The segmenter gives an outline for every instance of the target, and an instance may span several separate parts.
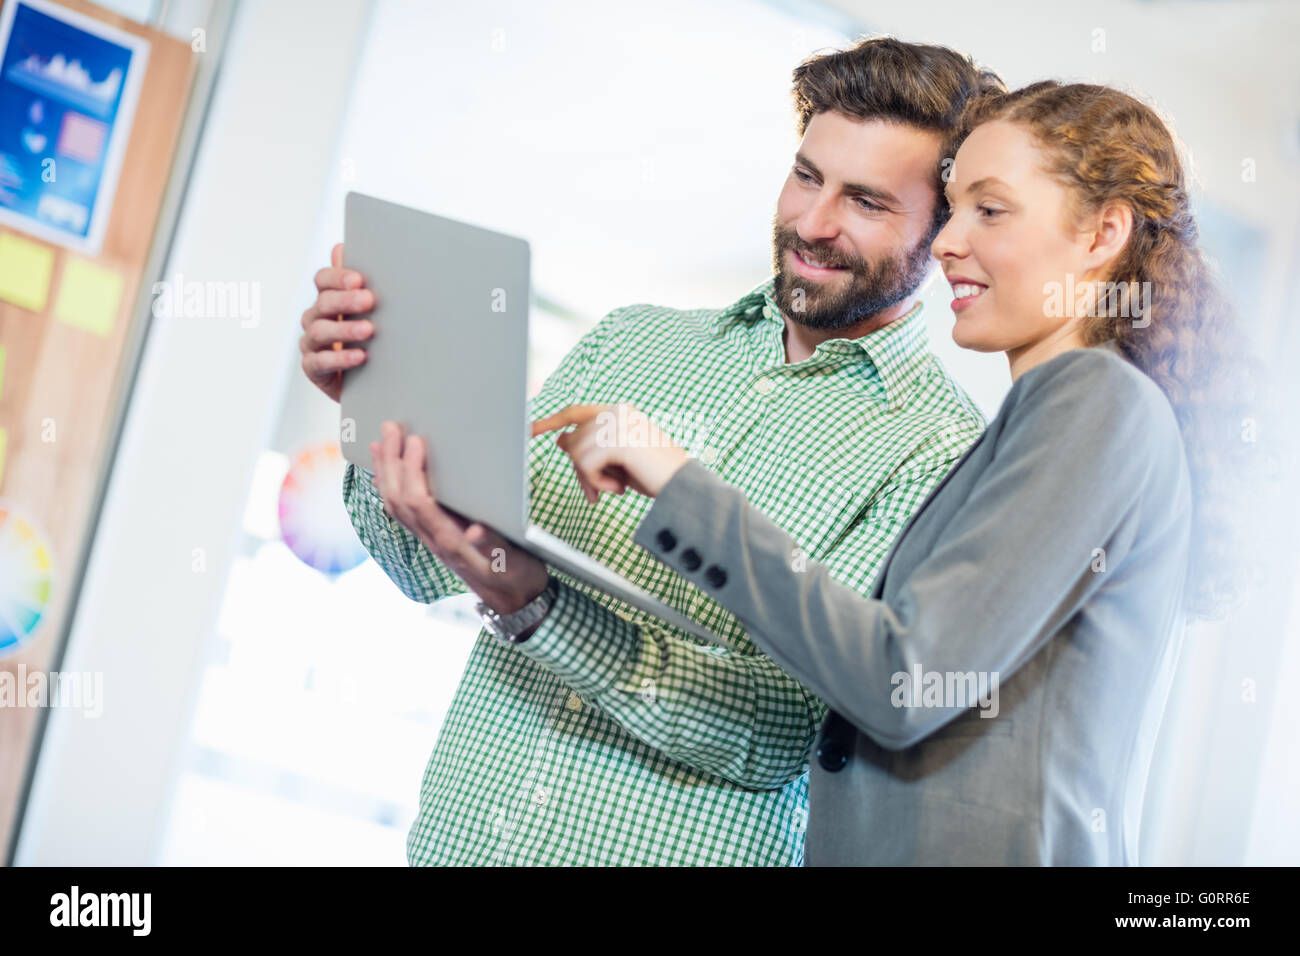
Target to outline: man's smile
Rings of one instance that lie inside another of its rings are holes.
[[[826,265],[809,254],[791,250],[794,271],[808,278],[822,278],[850,271],[843,267]]]

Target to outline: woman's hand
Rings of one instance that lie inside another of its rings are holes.
[[[423,440],[417,436],[404,437],[401,425],[385,421],[381,427],[382,441],[370,444],[374,475],[373,483],[389,514],[419,538],[426,548],[467,584],[488,606],[502,615],[516,612],[545,589],[549,577],[545,563],[515,546],[484,525],[472,523],[439,506],[425,466],[426,456]]]
[[[589,502],[596,503],[601,492],[622,494],[629,488],[648,497],[656,497],[675,473],[687,460],[686,452],[632,404],[622,403],[615,405],[571,405],[552,415],[534,422],[531,429],[534,436],[570,426],[577,427],[558,436],[557,443],[572,459],[580,485]]]

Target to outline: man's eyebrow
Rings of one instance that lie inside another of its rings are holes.
[[[871,198],[885,205],[897,206],[900,201],[893,194],[880,188],[861,184],[845,183],[843,187],[845,191]],[[795,157],[796,163],[807,167],[818,176],[825,179],[819,168],[801,152],[797,152]]]

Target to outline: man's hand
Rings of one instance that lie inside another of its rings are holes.
[[[578,427],[557,437],[557,444],[571,457],[580,484],[588,501],[595,504],[601,492],[622,494],[629,488],[648,497],[656,497],[668,481],[687,460],[686,452],[633,405],[624,403],[617,405],[572,405],[532,424],[532,436],[570,426]]]
[[[374,325],[368,320],[342,320],[345,315],[363,314],[373,310],[375,302],[374,292],[364,287],[364,277],[354,270],[347,270],[342,267],[343,244],[334,245],[331,256],[332,266],[316,272],[315,283],[318,293],[316,300],[303,314],[301,322],[304,332],[300,339],[301,365],[310,381],[336,402],[340,401],[342,372],[366,361],[365,349],[346,347],[371,338]]]
[[[417,436],[404,437],[402,427],[393,421],[381,425],[381,440],[370,444],[376,490],[385,503],[385,510],[410,531],[492,609],[504,615],[518,610],[545,590],[549,577],[545,563],[511,544],[484,524],[472,523],[443,509],[436,501],[431,480],[427,475],[425,442]]]

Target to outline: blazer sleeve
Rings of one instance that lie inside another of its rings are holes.
[[[1156,457],[1171,448],[1158,438],[1177,423],[1154,383],[1110,357],[1079,349],[1049,376],[1035,376],[1006,416],[992,459],[965,500],[954,508],[939,539],[886,602],[865,597],[834,580],[820,562],[792,563],[793,539],[746,501],[742,493],[693,461],[680,468],[645,515],[633,540],[710,594],[741,621],[757,645],[799,681],[886,749],[902,749],[917,743],[968,708],[961,707],[900,707],[891,702],[896,673],[990,671],[1004,681],[1055,634],[1101,585],[1106,572],[1094,573],[1096,549],[1103,548],[1112,574],[1131,549],[1131,522]],[[706,574],[711,566],[725,569],[723,582]],[[662,544],[677,539],[670,551]]]

